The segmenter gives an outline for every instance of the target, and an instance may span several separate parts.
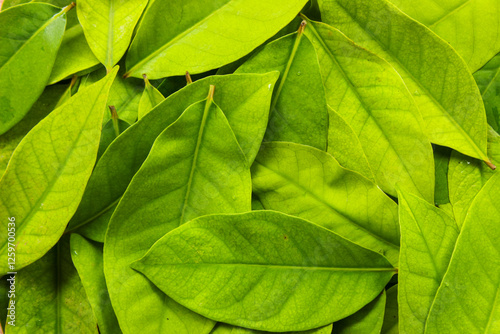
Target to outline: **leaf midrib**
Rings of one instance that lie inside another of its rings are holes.
[[[472,139],[450,114],[432,94],[430,94],[429,90],[422,85],[419,80],[416,80],[415,76],[401,63],[398,57],[396,57],[390,49],[384,46],[383,49],[385,52],[391,56],[392,60],[400,66],[413,82],[417,84],[418,86],[433,103],[438,106],[442,113],[462,134],[472,146],[483,160],[487,161],[488,160],[487,156],[483,153]],[[341,4],[337,2],[338,6],[342,8],[345,13],[350,16],[352,20],[357,23],[360,29],[373,38],[379,45],[383,45],[377,37],[370,31],[365,30],[359,21]],[[426,30],[427,28],[420,23],[415,21],[418,25],[422,25]],[[395,5],[389,4],[393,6]]]
[[[131,74],[135,72],[137,68],[141,67],[146,63],[147,63],[156,57],[175,43],[180,40],[194,31],[200,26],[207,21],[217,13],[230,4],[233,0],[228,0],[224,5],[218,8],[199,21],[194,24],[190,27],[182,32],[160,47],[155,51],[135,64],[126,74]]]
[[[114,34],[113,30],[114,16],[113,4],[113,0],[109,0],[108,22],[108,31],[107,52],[107,62],[106,67],[108,72],[110,71],[112,66],[113,66],[113,42]]]
[[[205,266],[238,267],[264,268],[268,269],[289,270],[323,271],[355,272],[397,272],[397,268],[381,267],[370,268],[364,267],[359,268],[349,267],[337,267],[315,266],[308,266],[276,264],[267,264],[245,263],[172,263],[168,264],[162,264],[162,266],[180,267],[183,266],[189,267],[193,266],[198,267]]]
[[[451,10],[451,11],[447,13],[439,19],[434,22],[430,24],[429,23],[429,28],[433,28],[441,22],[448,18],[449,17],[456,12],[460,10],[472,2],[472,0],[466,0],[465,2]]]
[[[190,195],[194,173],[196,166],[202,139],[207,118],[213,100],[210,98],[208,98],[205,105],[201,124],[198,133],[197,141],[195,149],[191,166],[190,173],[187,186],[183,204],[180,219],[179,218],[180,225],[184,223],[185,216],[185,212]]]

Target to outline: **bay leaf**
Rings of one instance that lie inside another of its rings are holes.
[[[46,85],[59,48],[62,40],[66,24],[66,12],[71,9],[72,5],[61,9],[48,4],[38,3],[30,3],[12,7],[0,13],[0,48],[2,52],[0,56],[0,135],[6,132],[23,118],[42,93]]]
[[[272,211],[254,211],[242,214],[210,215],[196,219],[168,233],[155,244],[142,259],[132,264],[132,268],[140,271],[170,297],[192,310],[212,319],[252,329],[277,332],[307,330],[326,325],[352,314],[375,298],[396,271],[383,256],[359,246],[324,228],[299,218]]]
[[[426,27],[410,18],[386,0],[372,0],[368,2],[361,0],[320,0],[322,19],[340,30],[356,43],[380,56],[391,64],[401,76],[414,98],[425,121],[425,129],[432,143],[452,148],[466,155],[483,160],[489,161],[487,154],[487,126],[484,108],[479,91],[466,64],[451,46]]]
[[[328,105],[339,114],[350,126],[358,137],[378,185],[387,193],[396,196],[395,184],[399,183],[404,189],[420,196],[433,203],[434,193],[434,167],[431,146],[422,127],[422,118],[413,98],[398,73],[384,60],[355,44],[339,31],[323,23],[308,21],[308,27],[305,31],[306,36],[312,41],[318,55]],[[329,129],[334,132],[334,126],[330,125]]]
[[[150,79],[155,79],[177,75],[184,75],[187,70],[190,74],[200,73],[217,68],[243,57],[276,33],[295,17],[308,0],[278,0],[270,1],[248,0],[217,0],[205,2],[201,6],[198,0],[172,0],[170,1],[151,1],[146,9],[126,58],[127,76],[139,77],[146,73]]]

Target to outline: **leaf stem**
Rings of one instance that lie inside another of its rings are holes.
[[[491,169],[494,170],[496,169],[496,165],[495,165],[489,160],[484,160],[485,164]]]
[[[191,77],[188,71],[186,71],[185,78],[186,76],[187,85],[191,84],[193,82]]]
[[[118,137],[120,133],[118,119],[119,118],[115,107],[113,106],[109,106],[109,107],[111,114],[113,125],[116,137]]]

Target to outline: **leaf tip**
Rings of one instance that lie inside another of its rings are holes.
[[[144,80],[146,85],[149,85],[150,84],[149,80],[147,76],[148,75],[144,73],[143,75],[142,73],[142,76]]]
[[[75,2],[71,2],[69,5],[63,8],[63,12],[66,13],[76,6],[76,3]]]

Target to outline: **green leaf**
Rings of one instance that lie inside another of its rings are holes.
[[[60,81],[72,75],[89,69],[99,64],[99,60],[94,55],[88,45],[83,32],[82,26],[78,24],[64,31],[64,36],[52,69],[49,80],[49,85]]]
[[[396,196],[395,184],[399,183],[406,190],[418,195],[433,203],[434,191],[434,170],[431,146],[422,128],[422,119],[414,101],[400,77],[390,65],[382,59],[353,43],[337,30],[322,23],[310,21],[304,33],[309,37],[317,51],[326,92],[327,102],[351,127],[358,137],[379,186],[387,193]],[[335,131],[334,126],[330,125],[330,131]]]
[[[477,70],[496,54],[500,51],[500,36],[496,33],[500,28],[500,3],[495,0],[443,0],[439,1],[427,0],[389,0],[404,12],[416,20],[425,25],[446,41],[450,43],[466,62],[472,72]]]
[[[88,241],[84,238],[76,234],[72,234],[70,239],[71,253],[71,257],[87,295],[91,306],[99,327],[100,334],[121,333],[118,323],[111,304],[103,270],[103,246]]]
[[[386,0],[320,0],[323,21],[339,29],[355,42],[388,61],[402,77],[420,109],[425,122],[425,128],[431,141],[436,144],[450,147],[464,154],[487,161],[486,149],[487,135],[487,127],[484,109],[477,87],[465,63],[452,47],[427,28],[404,14]]]
[[[306,219],[325,227],[362,246],[385,255],[393,265],[398,263],[399,242],[399,227],[397,217],[397,205],[370,181],[357,173],[342,168],[331,155],[311,147],[289,143],[264,143],[252,168],[252,176],[253,190],[266,209],[276,210]]]
[[[9,305],[9,297],[10,285],[11,287],[10,281],[7,281],[8,276],[5,276],[0,279],[0,330],[4,331],[3,330],[3,328],[5,328]]]
[[[144,75],[145,84],[145,88],[141,97],[138,108],[138,118],[140,119],[152,109],[161,102],[165,99],[161,92],[149,82],[146,75]]]
[[[382,327],[381,334],[399,334],[398,323],[398,286],[396,285],[386,290],[386,307],[384,317],[384,322]]]
[[[239,326],[260,330],[275,331],[295,331],[306,330],[329,324],[354,313],[376,297],[393,275],[395,270],[384,257],[357,245],[324,228],[301,219],[276,212],[255,211],[237,215],[214,215],[202,217],[180,227],[161,238],[142,259],[132,264],[133,268],[143,273],[166,294],[188,308],[209,318]]]
[[[334,110],[330,107],[328,107],[329,117],[328,151],[328,153],[332,154],[341,165],[346,168],[359,173],[375,183],[376,181],[362,146],[357,135],[349,124]]]
[[[67,333],[82,334],[98,334],[97,323],[77,272],[71,260],[69,241],[69,237],[63,237],[60,242],[42,258],[19,272],[15,277],[16,281],[15,303],[16,307],[15,326],[7,325],[5,334],[41,334],[46,333],[63,334]]]
[[[322,150],[326,150],[328,134],[328,114],[323,85],[316,53],[311,43],[303,34],[305,26],[305,21],[298,32],[288,35],[268,44],[259,52],[243,64],[235,73],[264,73],[276,70],[282,73],[275,89],[270,111],[269,122],[264,139],[266,141],[287,141],[312,146]]]
[[[193,0],[174,0],[170,1],[150,1],[126,58],[127,75],[137,77],[147,74],[151,80],[176,75],[184,75],[186,71],[193,74],[217,68],[243,57],[276,33],[294,18],[305,4],[307,0],[277,0],[271,1],[249,0],[218,0],[201,2]]]
[[[500,54],[493,58],[482,68],[473,74],[482,96],[485,106],[488,123],[496,132],[500,132]]]
[[[24,117],[42,93],[47,82],[59,48],[62,40],[66,22],[66,13],[72,6],[61,9],[47,4],[31,3],[13,7],[0,13],[0,50],[2,50],[0,57],[0,134],[5,133]]]
[[[161,332],[177,334],[187,333],[209,333],[215,323],[182,307],[155,288],[146,278],[129,267],[130,263],[141,258],[156,241],[173,229],[198,216],[215,213],[231,213],[251,211],[251,177],[247,161],[224,114],[212,100],[214,86],[211,85],[209,99],[192,104],[184,113],[157,138],[148,157],[132,180],[111,218],[105,240],[104,255],[104,268],[112,302],[121,326],[124,333],[154,333]]]
[[[450,159],[448,177],[450,201],[453,207],[453,213],[458,225],[462,226],[470,206],[473,200],[480,190],[493,174],[497,173],[489,168],[488,166],[480,161],[469,158],[457,152],[452,152]],[[500,165],[500,135],[490,128],[488,139],[488,153],[494,163]]]
[[[240,327],[238,327],[223,323],[218,323],[210,334],[268,334],[271,332],[266,332]],[[306,331],[291,332],[287,332],[287,334],[332,334],[332,325],[327,326],[323,327]]]
[[[188,106],[205,98],[210,85],[216,85],[217,93],[214,97],[215,101],[223,110],[249,163],[253,161],[261,143],[267,123],[270,102],[274,84],[277,79],[278,73],[261,74],[247,74],[209,77],[195,82],[169,97],[121,135],[112,143],[99,161],[92,175],[79,208],[77,212],[70,223],[69,228],[73,229],[84,225],[106,213],[109,209],[114,207],[125,191],[132,178],[141,166],[148,154],[154,141],[162,131],[176,120]]]
[[[48,86],[39,98],[34,104],[26,116],[6,133],[0,136],[0,176],[4,172],[10,159],[12,154],[19,143],[29,131],[52,111],[65,92],[67,87],[60,85]]]
[[[35,126],[22,140],[13,154],[6,171],[0,182],[0,217],[14,217],[16,224],[16,268],[20,269],[40,258],[53,246],[61,236],[67,224],[77,208],[94,165],[99,142],[103,113],[109,89],[117,71],[117,68],[104,79],[77,94]],[[0,245],[0,275],[9,271],[7,263],[7,239],[2,238]],[[5,231],[9,220],[3,219],[0,224]]]
[[[476,197],[470,208],[459,236],[448,268],[433,303],[426,325],[426,333],[498,333],[500,329],[500,246],[500,213],[498,205],[500,201],[500,176],[497,172],[487,183]]]
[[[125,131],[130,125],[126,122],[120,119],[116,120],[118,128],[117,130],[115,127],[114,121],[111,119],[103,126],[101,134],[101,138],[100,142],[97,157],[97,161],[102,156],[109,145],[116,139],[119,134]],[[118,135],[117,134],[118,129]]]
[[[118,203],[116,203],[110,207],[110,208],[87,224],[84,225],[76,229],[75,232],[76,232],[91,240],[99,242],[104,243],[109,221]]]
[[[350,316],[337,322],[333,326],[332,334],[379,334],[381,330],[384,318],[386,299],[385,290],[384,292],[357,312]]]
[[[399,328],[402,333],[424,333],[425,324],[434,298],[448,266],[459,232],[456,222],[443,211],[428,203],[410,194],[399,193],[399,213],[401,229],[401,243],[400,264],[398,273],[399,299]]]
[[[452,150],[446,147],[435,145],[433,145],[434,158],[435,168],[435,204],[445,204],[450,202],[449,198],[448,181],[448,167]]]
[[[133,78],[123,79],[124,68],[120,68],[116,79],[111,87],[108,100],[106,105],[114,106],[117,111],[119,118],[127,123],[132,124],[137,120],[138,109],[139,103],[143,89],[143,81]],[[106,74],[106,70],[101,67],[100,69],[89,74],[81,80],[80,89],[84,88],[102,79]],[[104,115],[103,124],[106,124],[111,118],[111,114],[106,111]]]
[[[83,28],[84,33],[90,47],[95,55],[108,71],[120,60],[129,46],[134,28],[149,0],[79,0],[77,8],[78,19]]]

